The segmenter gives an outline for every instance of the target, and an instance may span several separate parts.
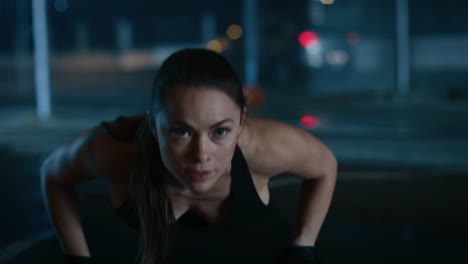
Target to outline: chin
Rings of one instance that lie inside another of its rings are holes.
[[[218,179],[219,178],[211,178],[204,181],[189,181],[187,185],[192,192],[198,194],[203,194],[208,192],[212,190],[215,186]]]
[[[194,183],[196,184],[191,184],[188,186],[191,192],[200,195],[205,194],[209,192],[213,187],[213,185],[209,184],[211,185],[204,184]]]

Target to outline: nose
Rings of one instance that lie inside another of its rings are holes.
[[[208,139],[207,139],[202,135],[197,136],[199,137],[194,137],[194,138],[192,146],[192,155],[195,161],[198,162],[205,162],[210,160],[209,145]]]

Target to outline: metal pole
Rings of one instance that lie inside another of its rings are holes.
[[[409,49],[409,28],[408,5],[408,0],[396,0],[396,34],[397,32],[396,41],[397,47],[396,51],[397,55],[397,82],[398,96],[403,97],[408,96],[410,92],[410,63],[409,58],[410,54]]]
[[[209,12],[207,12],[202,15],[201,24],[201,38],[203,45],[205,45],[210,41],[216,38],[216,21],[214,15]]]
[[[254,85],[258,84],[258,59],[257,24],[256,17],[257,19],[257,0],[243,0],[243,14],[245,37],[244,36],[245,56],[245,85]]]
[[[46,0],[32,0],[33,31],[34,51],[35,83],[36,85],[36,109],[38,117],[42,120],[49,119],[51,111],[50,92],[50,82],[49,78],[50,74],[49,69],[48,40]]]
[[[16,53],[17,70],[16,74],[17,78],[17,84],[16,91],[18,95],[23,96],[29,92],[29,86],[27,70],[28,41],[28,30],[29,21],[27,13],[28,4],[28,0],[16,0],[16,41],[15,45]]]
[[[127,20],[119,19],[121,20],[117,20],[115,26],[116,30],[117,50],[119,54],[121,54],[131,49],[133,45],[133,31],[132,24]]]
[[[89,51],[89,42],[90,44],[89,37],[89,32],[87,24],[82,20],[79,21],[75,23],[75,42],[76,52],[85,52]]]

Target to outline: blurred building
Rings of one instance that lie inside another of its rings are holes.
[[[349,0],[301,0],[292,2],[276,0],[272,1],[258,0],[257,18],[259,65],[259,81],[267,90],[280,92],[287,89],[288,93],[316,97],[345,97],[362,96],[380,99],[391,99],[398,95],[396,89],[396,25],[398,18],[395,1]],[[245,58],[245,47],[242,32],[244,26],[242,1],[176,1],[164,2],[141,0],[130,1],[48,0],[47,8],[52,78],[52,87],[74,86],[60,77],[74,74],[79,77],[85,74],[90,81],[96,80],[95,72],[117,72],[153,74],[158,65],[172,52],[183,47],[208,47],[223,53],[243,77]],[[446,2],[434,0],[426,1],[409,1],[409,28],[411,79],[410,86],[411,94],[429,100],[456,100],[468,97],[467,80],[463,77],[468,72],[468,20],[464,12],[468,4],[460,0]],[[0,81],[2,87],[0,95],[4,98],[28,98],[33,97],[31,0],[5,0],[0,3]],[[228,36],[227,30],[231,25],[240,26],[239,36],[233,39]],[[94,86],[87,84],[80,87]]]

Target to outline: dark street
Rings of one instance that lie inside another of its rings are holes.
[[[328,122],[310,131],[331,147],[339,161],[339,174],[333,201],[318,242],[323,263],[436,263],[467,259],[468,195],[464,189],[468,182],[466,160],[468,156],[466,130],[461,124],[464,107],[434,110],[412,107],[411,115],[400,115],[402,107],[397,105],[384,107],[367,104],[354,105],[341,103],[337,105],[312,106],[310,111],[305,111],[307,106],[297,106],[286,113],[292,118],[283,120],[292,123],[296,107],[302,109],[301,113],[312,113]],[[82,129],[98,122],[101,115],[103,120],[113,119],[110,110],[94,112],[88,108],[75,110],[77,114],[72,121],[73,109],[63,107],[59,115],[68,117],[33,129],[25,124],[37,122],[28,120],[21,129],[16,125],[21,120],[15,119],[3,128],[2,174],[7,179],[2,187],[2,207],[6,217],[2,217],[2,258],[10,263],[29,263],[33,260],[49,264],[54,258],[60,259],[60,250],[45,211],[39,185],[39,167],[42,161],[53,148]],[[108,182],[98,181],[81,186],[84,225],[89,235],[91,250],[98,256],[113,257],[126,262],[136,253],[137,235],[117,218],[111,209],[107,199]],[[291,222],[294,218],[299,181],[287,175],[281,175],[271,180],[272,205],[278,208]],[[267,102],[264,107],[251,110],[276,117],[280,102],[269,110]],[[452,117],[443,120],[444,126],[438,126],[425,118],[429,111],[432,117],[448,115]],[[138,112],[129,105],[126,109],[114,106],[108,109],[117,109],[115,114]],[[388,122],[374,122],[376,115]]]
[[[226,188],[226,180],[215,186],[225,190],[223,200],[207,191],[202,196],[190,191],[185,205],[199,210],[209,202],[213,214],[222,214],[224,202],[239,196],[250,200],[242,204],[244,212],[225,219],[252,218],[248,225],[231,232],[183,232],[175,240],[183,243],[172,256],[188,258],[222,256],[227,264],[246,257],[252,249],[256,257],[276,259],[283,251],[259,246],[281,241],[296,225],[301,179],[321,179],[304,190],[315,199],[307,200],[310,218],[302,222],[302,242],[313,245],[312,226],[322,222],[320,211],[326,216],[314,246],[322,264],[389,264],[468,263],[468,78],[468,21],[466,1],[409,1],[329,0],[269,1],[259,0],[147,1],[1,0],[0,5],[0,213],[0,264],[36,264],[65,263],[64,256],[71,247],[80,255],[88,255],[78,235],[69,237],[70,248],[62,250],[41,189],[41,165],[54,150],[84,130],[117,118],[143,114],[149,109],[170,116],[168,109],[180,107],[175,128],[171,126],[171,139],[182,139],[182,132],[198,134],[198,141],[169,145],[181,155],[164,153],[190,180],[208,175],[227,176],[212,172],[228,168],[227,143],[219,144],[209,136],[210,150],[203,149],[201,137],[205,125],[237,120],[228,116],[236,111],[247,109],[247,115],[276,120],[304,130],[318,140],[289,127],[258,119],[259,145],[234,140],[241,137],[218,125],[205,126],[222,130],[232,137],[231,150],[240,142],[250,148],[249,168],[242,162],[236,165],[255,176],[281,171],[297,175],[278,174],[268,182],[270,194],[269,213],[257,218],[257,209],[248,211],[260,198],[248,194],[255,188],[236,189],[240,196]],[[134,264],[141,245],[139,232],[124,222],[111,207],[109,192],[111,185],[104,177],[75,186],[79,195],[81,219],[85,237],[96,263]],[[56,180],[55,203],[70,206],[64,173]],[[193,165],[194,156],[212,155],[215,162]],[[182,56],[172,69],[167,61],[175,54]],[[149,214],[149,226],[161,218],[158,214]],[[115,169],[113,162],[103,174],[127,174],[109,170]],[[116,154],[104,145],[98,154]],[[191,165],[188,169],[174,161],[177,157]],[[133,195],[149,189],[146,181]],[[266,159],[267,150],[281,155]],[[338,164],[335,190],[332,194],[336,168],[335,157]],[[53,215],[64,215],[57,205]],[[256,161],[261,164],[259,171],[252,170]],[[145,196],[140,203],[155,202]],[[130,162],[127,156],[120,156],[122,162]],[[261,249],[268,248],[265,254],[255,254]],[[79,176],[74,166],[70,175]],[[177,104],[187,94],[187,102]],[[200,58],[193,54],[211,54]],[[266,190],[267,180],[259,188]],[[213,210],[215,201],[222,204]],[[158,200],[159,207],[167,197]]]

